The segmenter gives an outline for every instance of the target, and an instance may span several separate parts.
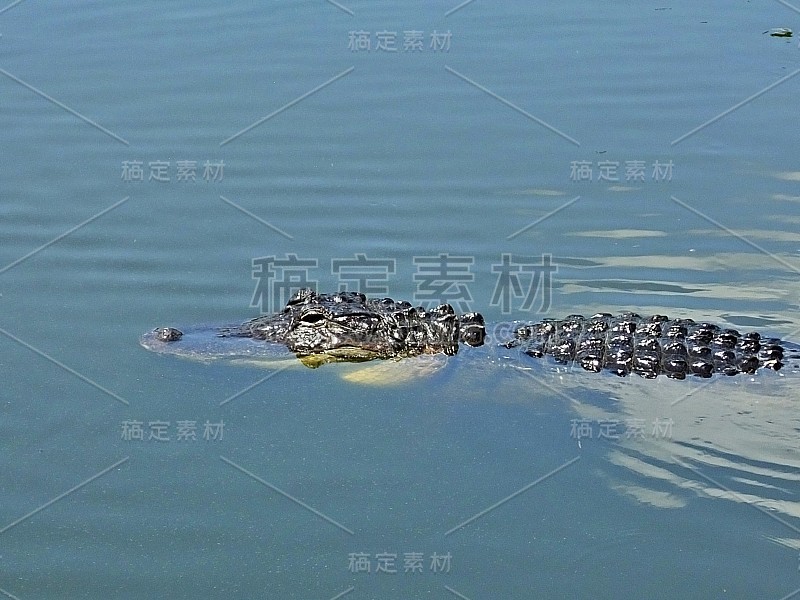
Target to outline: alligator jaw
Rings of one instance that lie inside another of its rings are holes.
[[[322,365],[333,362],[364,362],[373,360],[380,357],[379,354],[365,349],[351,346],[346,346],[328,350],[324,352],[302,355],[298,355],[298,358],[303,365],[310,368],[317,368]]]

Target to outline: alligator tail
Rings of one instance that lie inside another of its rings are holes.
[[[699,323],[689,319],[671,319],[662,315],[643,317],[634,313],[625,313],[615,316],[604,312],[588,318],[578,315],[571,315],[562,320],[550,319],[518,327],[512,340],[504,345],[509,348],[515,348],[532,357],[551,356],[557,363],[566,364],[578,363],[585,370],[595,372],[606,370],[622,377],[634,373],[646,378],[654,378],[661,374],[674,379],[683,379],[690,375],[707,378],[716,373],[731,375],[742,373],[751,374],[760,369],[780,370],[787,360],[800,359],[800,347],[753,332],[742,334],[735,330],[704,322]]]

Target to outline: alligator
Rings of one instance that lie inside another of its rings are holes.
[[[536,358],[549,357],[559,365],[576,365],[587,371],[607,371],[619,376],[635,374],[648,379],[663,375],[672,379],[685,379],[688,375],[707,379],[717,373],[727,375],[752,374],[761,369],[779,371],[787,360],[800,359],[799,346],[753,332],[742,334],[735,330],[708,323],[656,315],[645,317],[627,311],[619,315],[600,313],[590,317],[571,315],[563,319],[546,319],[536,323],[514,322],[510,336],[490,336],[495,346]],[[487,331],[483,316],[475,311],[457,315],[449,303],[427,309],[389,298],[369,299],[358,291],[321,294],[304,287],[293,296],[282,311],[257,317],[238,325],[212,328],[215,344],[194,351],[196,355],[225,353],[226,340],[242,338],[288,350],[307,366],[316,367],[329,362],[358,362],[379,359],[397,359],[428,354],[456,355],[460,346],[479,347],[486,343]],[[140,341],[145,348],[160,352],[187,354],[192,352],[192,346],[180,347],[186,337],[184,331],[171,327],[159,327],[144,335]],[[195,329],[202,340],[209,329]],[[257,352],[257,346],[250,345],[247,352]]]
[[[260,316],[237,326],[218,328],[215,333],[218,338],[247,338],[284,346],[307,366],[316,367],[327,362],[357,362],[378,359],[398,358],[441,353],[451,356],[457,354],[460,344],[479,346],[484,344],[485,327],[482,315],[474,312],[458,315],[448,303],[429,310],[389,298],[367,299],[365,295],[357,292],[342,292],[331,294],[318,294],[309,288],[302,288],[292,297],[281,312]],[[149,349],[160,350],[159,344],[172,344],[184,338],[184,332],[173,327],[161,327],[142,337],[142,344]]]

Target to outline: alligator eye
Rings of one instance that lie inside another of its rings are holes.
[[[300,321],[305,324],[310,325],[315,325],[319,323],[325,319],[324,315],[320,313],[316,312],[310,312],[305,314],[300,317]]]

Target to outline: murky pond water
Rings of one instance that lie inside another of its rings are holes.
[[[771,37],[771,27],[800,28],[797,14],[779,3],[754,5],[638,4],[402,3],[372,2],[62,4],[16,3],[0,11],[0,89],[3,93],[0,201],[0,376],[0,590],[11,598],[278,598],[787,597],[800,587],[798,378],[775,375],[695,381],[644,380],[496,365],[479,352],[460,354],[439,368],[388,387],[357,383],[353,365],[284,369],[189,361],[145,352],[138,337],[156,325],[235,323],[280,306],[290,288],[309,283],[324,291],[343,285],[420,302],[448,299],[462,310],[481,310],[491,322],[620,310],[709,319],[737,328],[800,340],[800,173],[794,139],[800,51],[796,38]]]

